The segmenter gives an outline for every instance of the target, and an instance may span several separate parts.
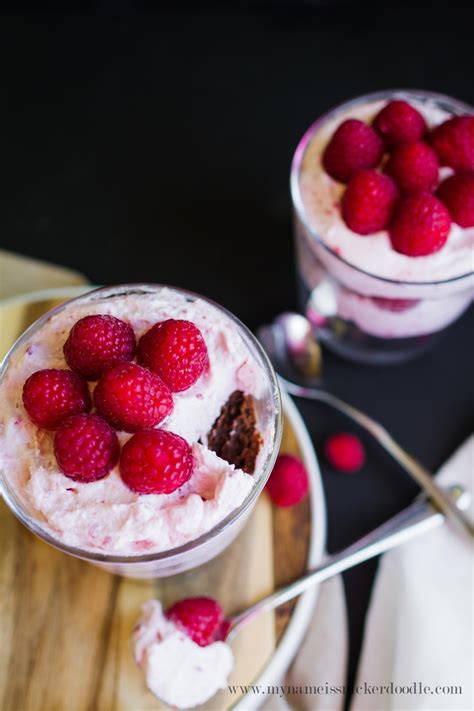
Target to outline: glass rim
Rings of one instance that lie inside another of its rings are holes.
[[[35,519],[28,515],[9,483],[5,472],[0,468],[0,495],[15,516],[35,535],[58,550],[84,560],[100,563],[118,564],[138,564],[165,561],[182,556],[208,543],[222,533],[251,508],[265,486],[277,457],[282,433],[282,406],[280,389],[277,377],[269,358],[259,341],[246,325],[231,312],[210,298],[186,289],[166,284],[140,283],[131,283],[112,286],[96,287],[62,303],[43,314],[21,334],[6,354],[0,364],[0,382],[5,373],[12,355],[30,336],[38,330],[50,319],[73,303],[95,295],[99,297],[108,291],[115,292],[114,297],[136,292],[146,294],[165,288],[202,300],[224,313],[243,333],[253,346],[269,379],[274,403],[274,429],[272,445],[266,459],[261,468],[261,475],[241,504],[210,529],[196,538],[182,545],[153,553],[138,555],[110,554],[83,549],[69,545],[57,539],[42,527]]]
[[[454,106],[460,114],[474,112],[474,107],[462,101],[441,93],[415,89],[399,88],[393,89],[381,90],[358,96],[343,102],[325,112],[309,126],[298,143],[291,162],[290,179],[290,191],[293,207],[298,218],[313,238],[333,257],[352,269],[364,275],[385,283],[421,287],[432,287],[438,285],[460,282],[473,276],[473,270],[451,278],[432,281],[416,281],[391,279],[363,269],[355,265],[332,250],[310,224],[303,202],[300,186],[300,171],[303,159],[315,132],[327,121],[351,106],[359,105],[363,101],[375,101],[390,98],[416,98],[420,100],[433,99],[438,102],[447,104],[452,110]]]

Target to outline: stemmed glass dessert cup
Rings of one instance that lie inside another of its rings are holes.
[[[177,574],[202,565],[222,552],[235,538],[245,525],[272,470],[280,445],[282,429],[282,416],[279,386],[274,370],[265,352],[253,334],[235,316],[219,305],[206,298],[185,290],[168,287],[192,300],[199,298],[218,310],[232,322],[236,332],[260,367],[265,381],[264,397],[255,402],[259,430],[270,432],[272,440],[266,448],[265,456],[253,475],[255,482],[242,504],[206,533],[183,545],[159,552],[136,555],[111,555],[102,552],[86,550],[68,545],[57,539],[43,526],[39,517],[29,510],[21,491],[17,491],[10,480],[8,470],[0,468],[0,492],[6,504],[17,518],[35,535],[58,550],[91,563],[109,572],[133,578],[159,578]],[[96,289],[64,303],[45,314],[26,330],[9,351],[0,366],[0,384],[5,376],[14,355],[35,335],[52,316],[66,309],[73,309],[79,305],[96,304],[120,296],[158,293],[165,285],[145,284],[134,284]]]
[[[388,90],[368,94],[343,103],[317,119],[305,133],[298,145],[293,158],[290,178],[294,220],[297,272],[300,307],[314,325],[319,340],[332,350],[351,360],[364,363],[385,364],[402,362],[424,352],[430,346],[462,315],[472,301],[474,285],[472,254],[461,272],[449,278],[423,281],[402,280],[381,275],[373,268],[366,270],[353,264],[328,246],[324,236],[313,225],[302,193],[301,178],[304,160],[315,136],[330,122],[352,116],[350,111],[359,109],[365,104],[400,99],[423,106],[430,106],[453,115],[474,114],[474,108],[453,98],[436,93],[414,90]],[[430,257],[410,257],[409,259],[430,259]],[[361,236],[360,240],[370,240],[371,236]]]

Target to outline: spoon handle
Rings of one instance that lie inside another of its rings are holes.
[[[399,545],[422,533],[439,526],[445,519],[444,515],[435,509],[424,497],[422,501],[418,499],[407,508],[341,552],[331,556],[321,565],[291,583],[259,601],[247,609],[229,619],[230,625],[227,640],[231,641],[241,627],[260,614],[271,610],[301,594],[312,586]],[[452,497],[454,504],[464,508],[470,495],[458,486],[452,486],[445,495]]]
[[[354,421],[371,434],[374,438],[420,486],[438,509],[446,515],[452,522],[456,524],[459,530],[468,535],[471,541],[474,537],[474,527],[463,512],[457,508],[452,499],[436,482],[428,471],[421,464],[405,451],[381,425],[364,413],[333,395],[323,390],[315,388],[308,388],[297,385],[279,376],[280,382],[289,393],[296,396],[323,402],[333,407]]]

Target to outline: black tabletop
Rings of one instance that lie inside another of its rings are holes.
[[[296,303],[288,176],[292,152],[305,129],[322,111],[353,95],[388,87],[413,87],[440,91],[474,103],[471,42],[474,10],[451,7],[438,16],[434,9],[342,2],[269,6],[257,2],[243,11],[214,7],[157,13],[138,11],[130,2],[121,13],[107,11],[108,2],[80,13],[8,14],[0,21],[0,59],[3,68],[0,218],[3,247],[79,269],[97,284],[145,281],[173,283],[206,294],[227,306],[253,328]],[[327,353],[325,360],[326,387],[379,419],[408,450],[435,471],[469,434],[472,414],[472,352],[473,314],[466,314],[435,349],[416,362],[384,369],[351,364]],[[372,443],[366,440],[369,464],[356,476],[337,474],[322,465],[328,512],[328,550],[338,550],[406,505],[418,489]],[[353,681],[376,562],[372,561],[344,575],[351,636],[349,681]],[[329,432],[353,427],[325,407],[298,401],[317,448]]]

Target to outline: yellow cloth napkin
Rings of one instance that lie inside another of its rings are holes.
[[[69,269],[44,262],[3,250],[0,250],[0,299],[9,298],[30,292],[67,286],[74,286],[87,283],[87,279],[79,273]]]
[[[22,332],[41,315],[66,299],[78,295],[84,288],[87,283],[86,277],[68,269],[0,250],[0,360]],[[31,299],[34,292],[35,298]]]

